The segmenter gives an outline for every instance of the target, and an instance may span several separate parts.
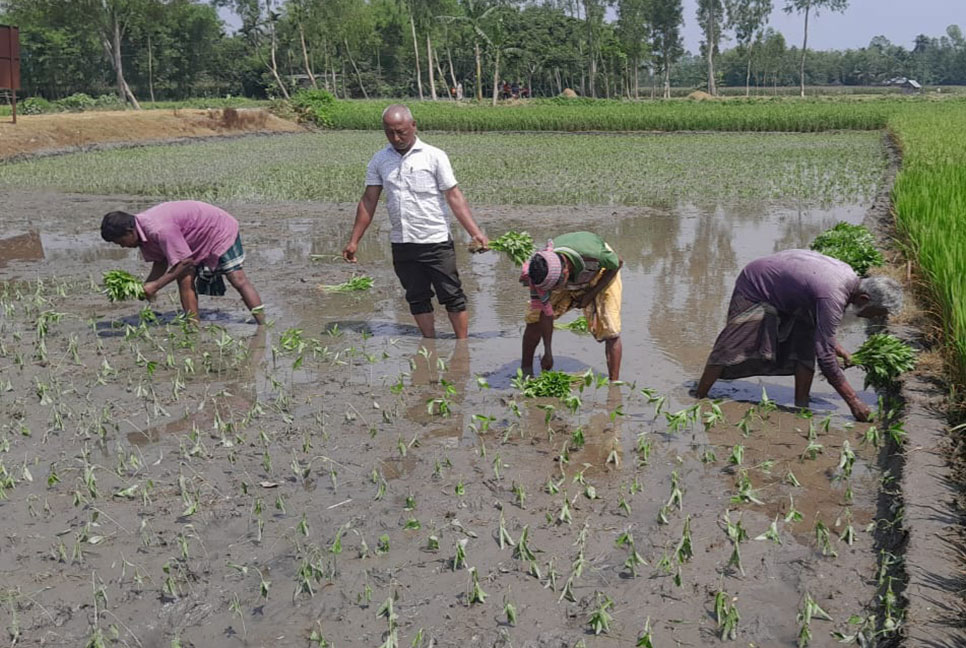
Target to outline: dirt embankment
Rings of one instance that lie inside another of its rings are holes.
[[[0,160],[33,153],[70,150],[105,143],[158,141],[186,138],[211,137],[254,132],[295,132],[301,130],[300,126],[271,114],[263,109],[240,109],[229,108],[206,110],[191,109],[65,113],[52,115],[20,116],[15,126],[8,118],[0,123]]]

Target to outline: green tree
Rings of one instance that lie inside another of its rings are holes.
[[[493,44],[486,30],[493,18],[498,5],[489,3],[485,0],[461,0],[459,5],[461,10],[461,14],[440,16],[439,19],[445,23],[458,23],[466,25],[471,30],[476,68],[475,93],[477,101],[482,102],[482,71],[480,45],[480,40],[489,45]]]
[[[825,9],[834,12],[844,12],[848,6],[848,0],[786,0],[784,11],[788,13],[798,13],[804,15],[803,43],[801,52],[800,71],[800,86],[801,96],[805,97],[805,63],[807,50],[808,28],[810,13],[814,11],[815,16],[819,16],[819,11]]]
[[[650,14],[651,34],[653,51],[663,77],[663,98],[670,98],[670,79],[671,67],[681,56],[684,52],[682,38],[680,30],[683,23],[683,9],[681,0],[651,0]]]
[[[725,0],[727,18],[726,27],[734,31],[736,41],[739,47],[746,51],[746,71],[745,76],[746,98],[750,93],[751,66],[755,43],[761,40],[763,32],[773,7],[772,0]]]
[[[707,63],[707,82],[708,94],[717,95],[715,76],[714,59],[718,52],[724,18],[724,7],[721,0],[698,0],[697,18],[703,32],[704,40],[702,44]]]
[[[649,26],[647,21],[649,0],[618,0],[618,19],[616,27],[617,34],[627,55],[631,68],[629,83],[633,88],[631,93],[634,98],[639,98],[640,81],[639,76],[639,71],[642,61],[649,52],[648,44]]]

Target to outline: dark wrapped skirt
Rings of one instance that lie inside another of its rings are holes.
[[[797,314],[780,313],[771,304],[755,302],[736,292],[732,296],[729,308],[727,324],[718,336],[707,364],[723,366],[722,379],[733,379],[763,375],[794,375],[797,366],[802,365],[814,370],[815,362],[815,327],[813,322]]]

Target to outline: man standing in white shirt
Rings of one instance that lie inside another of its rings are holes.
[[[467,202],[456,181],[447,155],[441,150],[423,143],[417,136],[416,124],[409,109],[402,105],[391,105],[383,112],[383,126],[389,145],[374,155],[367,167],[365,191],[358,205],[351,237],[342,254],[346,262],[355,263],[358,244],[371,222],[382,190],[386,188],[394,269],[405,291],[410,310],[423,336],[429,338],[436,337],[432,300],[434,292],[439,303],[445,306],[457,339],[465,339],[468,333],[468,317],[465,298],[456,266],[454,247],[447,220],[447,206],[476,244],[484,250],[488,245],[487,237],[474,221]]]

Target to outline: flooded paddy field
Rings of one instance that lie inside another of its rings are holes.
[[[17,645],[82,645],[92,638],[128,646],[256,646],[355,645],[521,646],[634,645],[648,623],[655,645],[705,645],[723,632],[716,617],[716,596],[739,613],[735,636],[745,646],[795,646],[802,632],[801,613],[809,596],[833,619],[811,614],[812,645],[833,645],[832,631],[855,632],[848,618],[872,614],[885,585],[876,533],[893,520],[881,495],[892,483],[874,429],[854,423],[832,388],[816,379],[811,419],[793,411],[790,378],[720,382],[707,402],[687,395],[724,320],[733,280],[745,262],[780,249],[805,245],[836,221],[860,222],[876,188],[874,182],[847,196],[815,190],[750,200],[693,194],[671,205],[473,203],[476,218],[493,237],[508,229],[526,229],[539,240],[573,229],[597,230],[623,257],[623,384],[605,384],[603,346],[568,330],[555,333],[556,368],[586,376],[569,407],[557,399],[528,399],[514,386],[527,296],[510,261],[494,252],[474,256],[456,246],[472,317],[469,342],[419,338],[390,265],[386,219],[378,218],[360,246],[358,268],[337,259],[350,229],[355,205],[338,201],[222,202],[241,221],[248,274],[262,295],[274,324],[258,330],[235,295],[202,299],[202,330],[185,330],[175,318],[176,290],[163,291],[152,321],[142,321],[140,304],[108,304],[96,284],[105,269],[147,270],[133,253],[101,242],[96,228],[102,213],[119,207],[135,211],[155,201],[141,196],[61,193],[45,187],[8,189],[0,241],[0,432],[5,539],[0,555],[3,623]],[[373,290],[334,296],[317,288],[350,278],[355,271],[375,277]],[[847,318],[839,338],[851,350],[865,337],[862,323]],[[627,167],[614,183],[638,183],[635,169]],[[851,368],[846,375],[859,388],[863,374]]]

